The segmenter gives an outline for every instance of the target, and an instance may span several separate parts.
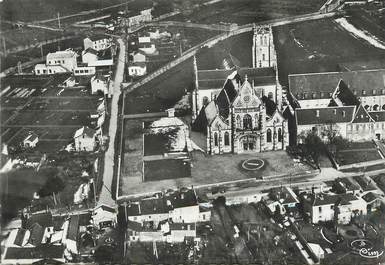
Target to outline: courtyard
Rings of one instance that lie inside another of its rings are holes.
[[[191,173],[191,177],[181,177],[170,179],[160,179],[153,181],[143,181],[143,122],[155,119],[129,119],[125,121],[124,134],[124,141],[119,184],[119,196],[132,195],[155,192],[167,189],[174,189],[180,187],[198,186],[223,182],[228,182],[247,179],[259,179],[263,176],[267,176],[287,174],[297,174],[304,173],[312,169],[304,164],[294,162],[292,158],[284,151],[275,151],[259,153],[231,154],[226,154],[211,156],[202,151],[205,150],[204,142],[201,137],[193,137],[195,144],[203,150],[196,150],[190,152]],[[262,166],[255,170],[247,170],[241,165],[249,159],[257,159]],[[149,170],[163,172],[162,167],[167,167],[168,163],[158,163],[159,166],[155,167],[147,168],[146,175]],[[180,167],[172,167],[177,170]],[[177,175],[174,171],[172,175]]]

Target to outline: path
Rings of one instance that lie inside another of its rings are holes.
[[[125,64],[126,47],[122,39],[118,39],[119,44],[120,46],[119,57],[115,75],[114,84],[114,90],[112,98],[111,109],[111,113],[109,127],[109,142],[107,151],[105,153],[104,165],[103,180],[103,184],[101,192],[99,198],[98,204],[104,204],[112,206],[116,205],[111,192],[114,169],[115,147],[115,138],[117,130],[118,120],[118,103],[121,90],[120,86],[123,80]]]

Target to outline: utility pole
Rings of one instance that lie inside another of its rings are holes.
[[[41,58],[43,59],[44,55],[43,50],[43,44],[40,45]]]
[[[61,28],[60,19],[60,13],[58,12],[57,14],[58,24],[59,30]]]
[[[7,53],[6,48],[6,44],[4,36],[2,39],[3,44],[2,42],[3,46],[4,54],[4,56],[8,55],[5,53]]]

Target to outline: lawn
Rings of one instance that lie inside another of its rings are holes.
[[[351,144],[350,142],[348,147],[338,152],[336,158],[337,163],[342,166],[343,165],[348,165],[363,162],[375,160],[382,159],[382,158],[373,142],[353,142]]]
[[[295,74],[315,72],[338,71],[337,64],[357,60],[364,60],[366,61],[376,59],[381,56],[385,56],[385,51],[374,47],[365,41],[356,38],[340,26],[334,22],[332,18],[317,20],[298,23],[276,27],[273,30],[275,48],[277,52],[280,83],[285,86],[289,85],[287,79],[288,74]]]
[[[191,165],[188,160],[180,159],[160,159],[162,160],[144,161],[144,181],[146,182],[157,181],[167,179],[172,179],[187,178],[191,177]]]

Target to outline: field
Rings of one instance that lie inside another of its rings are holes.
[[[99,101],[99,97],[91,95],[87,90],[87,86],[70,89],[64,89],[58,86],[67,78],[66,74],[54,77],[29,77],[17,79],[14,76],[2,81],[11,87],[1,96],[1,133],[2,141],[10,146],[17,147],[31,130],[39,135],[39,142],[36,148],[37,151],[46,152],[56,152],[70,143],[76,130],[83,126],[94,126],[93,122],[90,116],[90,112],[95,112]]]
[[[271,19],[279,18],[292,15],[297,15],[312,12],[316,12],[325,2],[321,0],[300,0],[302,1],[294,0],[223,0],[195,11],[191,14],[183,14],[175,17],[174,19],[183,20],[190,20],[193,22],[210,24],[211,23],[231,23],[244,24]]]
[[[277,27],[273,29],[275,47],[277,52],[279,72],[279,78],[282,85],[287,86],[288,83],[287,78],[288,74],[315,72],[338,71],[338,64],[357,60],[369,61],[385,57],[385,51],[375,47],[363,40],[355,38],[347,31],[337,24],[331,19],[326,19],[311,21]]]

